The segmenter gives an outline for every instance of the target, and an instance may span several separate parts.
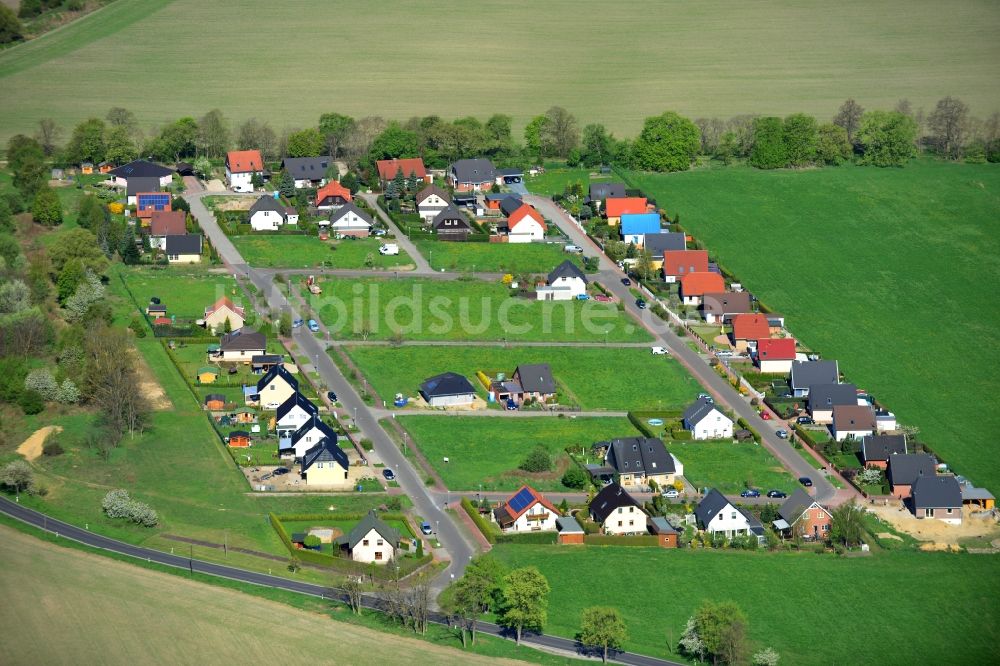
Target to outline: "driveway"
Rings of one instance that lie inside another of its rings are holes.
[[[359,195],[386,225],[395,236],[395,242],[410,255],[414,262],[416,269],[410,273],[421,274],[434,273],[429,263],[417,249],[414,243],[405,235],[401,231],[388,215],[378,204],[376,194],[359,194]]]

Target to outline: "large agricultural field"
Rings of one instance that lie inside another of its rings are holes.
[[[580,610],[593,605],[617,606],[627,623],[630,638],[625,648],[669,659],[665,642],[677,643],[687,619],[702,601],[735,601],[749,618],[748,638],[759,647],[772,646],[781,654],[781,664],[901,664],[934,663],[974,664],[994,662],[1000,627],[995,609],[1000,589],[1000,561],[994,556],[903,551],[880,552],[865,558],[845,558],[808,552],[776,554],[710,550],[670,550],[605,546],[563,547],[516,545],[498,545],[490,552],[511,567],[534,565],[546,576],[552,588],[546,631],[572,637],[579,629]],[[614,570],[627,573],[610,586],[602,575],[611,562]],[[859,634],[858,627],[879,627],[878,631],[866,637]]]
[[[921,437],[962,474],[993,489],[1000,488],[1000,464],[994,441],[1000,422],[993,399],[1000,387],[992,355],[1000,320],[1000,309],[991,306],[1000,285],[1000,172],[995,165],[952,164],[923,159],[899,169],[844,167],[801,172],[766,172],[743,168],[707,170],[664,176],[633,174],[632,184],[655,196],[672,217],[679,213],[684,227],[709,246],[711,253],[767,305],[785,314],[791,330],[827,358],[836,358],[848,379],[871,391],[903,421],[921,427]]]
[[[878,4],[864,0],[751,3],[729,0],[711,3],[630,1],[601,5],[600,20],[566,20],[581,13],[574,0],[505,4],[502,20],[518,30],[497,31],[498,11],[472,11],[460,0],[435,3],[377,1],[331,11],[321,0],[297,0],[280,3],[252,0],[235,5],[192,0],[116,2],[68,27],[0,54],[0,115],[5,119],[0,138],[33,131],[39,118],[50,117],[67,127],[125,100],[146,127],[218,107],[237,122],[255,116],[281,128],[315,124],[321,112],[337,111],[357,117],[377,114],[398,120],[431,113],[449,117],[511,113],[517,134],[530,118],[556,103],[567,107],[585,122],[601,122],[618,135],[636,134],[644,117],[672,109],[691,116],[808,112],[827,118],[850,95],[867,106],[889,108],[904,96],[925,109],[947,93],[962,97],[982,116],[1000,106],[1000,47],[997,42],[1000,8],[985,0],[887,0]],[[473,94],[442,98],[432,81],[489,81]],[[275,35],[295,35],[276,51],[247,50],[246,43]],[[324,87],[316,87],[316,71],[301,62],[337,62],[324,70]],[[252,87],[230,79],[234,71],[252,75]],[[448,34],[447,50],[428,34]],[[199,80],[197,99],[183,92]],[[392,48],[384,48],[380,35],[392,35]],[[350,89],[350,96],[322,92]]]

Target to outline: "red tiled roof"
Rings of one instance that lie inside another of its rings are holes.
[[[706,250],[666,250],[663,254],[664,259],[663,268],[665,275],[680,276],[695,272],[708,272],[708,255]]]
[[[510,500],[517,496],[521,491],[526,490],[532,496],[534,500],[541,504],[552,512],[558,515],[560,512],[552,503],[532,487],[525,485],[516,492],[512,494],[505,505],[505,509],[511,517],[512,522],[515,521],[529,509],[535,502],[527,503],[520,511],[515,512],[510,505]]]
[[[378,160],[376,163],[380,179],[385,181],[392,180],[401,169],[404,177],[409,178],[412,174],[422,179],[426,177],[426,170],[422,158],[400,158],[402,159]]]
[[[763,338],[758,340],[757,347],[757,354],[760,361],[795,360],[796,341],[792,338]]]
[[[158,317],[153,320],[153,325],[170,325],[172,322],[171,318],[167,317]]]
[[[233,303],[228,297],[224,296],[219,299],[210,307],[206,308],[205,313],[206,317],[225,306],[234,313],[242,317],[244,314],[244,308],[236,306]]]
[[[343,186],[337,181],[330,181],[317,191],[316,200],[317,206],[327,197],[334,197],[339,196],[348,202],[352,200],[352,196],[349,189]]]
[[[605,209],[607,217],[619,217],[623,214],[641,214],[647,212],[647,199],[644,197],[627,197],[625,198],[608,198],[605,202]]]
[[[150,229],[151,236],[181,235],[186,234],[185,217],[184,211],[154,211],[151,216]]]
[[[696,272],[683,276],[680,281],[681,287],[681,292],[684,297],[695,296],[701,296],[707,293],[720,292],[724,291],[725,285],[723,277],[717,273],[709,272]]]
[[[745,313],[736,315],[733,319],[732,323],[733,327],[733,336],[734,340],[756,340],[769,338],[770,334],[769,326],[767,318],[761,314],[755,314]]]
[[[263,171],[263,162],[261,154],[259,150],[244,150],[242,151],[229,151],[227,154],[226,164],[231,173],[244,173],[256,171]]]
[[[543,231],[546,229],[544,219],[538,211],[528,204],[523,204],[513,212],[508,218],[508,229],[512,231],[517,224],[526,218],[532,218],[541,226]]]

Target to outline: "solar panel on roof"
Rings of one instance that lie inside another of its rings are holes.
[[[520,491],[509,501],[508,505],[516,512],[520,512],[531,503],[534,501],[534,497],[529,489],[525,488]]]

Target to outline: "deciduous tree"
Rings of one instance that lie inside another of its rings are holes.
[[[717,661],[726,664],[740,664],[746,650],[745,641],[747,618],[740,608],[733,602],[729,601],[716,603],[707,600],[695,611],[694,624],[697,635],[704,644],[705,651]]]
[[[606,664],[609,649],[621,649],[628,637],[626,625],[619,611],[614,608],[597,606],[584,609],[581,620],[580,640],[583,645],[600,648],[602,652],[602,661]]]
[[[74,163],[86,161],[97,163],[105,159],[106,145],[106,126],[103,120],[96,118],[90,118],[77,125],[74,129],[65,151],[67,160]]]
[[[658,116],[646,118],[643,129],[633,145],[632,152],[634,165],[641,169],[655,171],[679,171],[688,170],[700,147],[700,138],[698,128],[688,119],[672,111],[668,111]]]
[[[36,193],[31,211],[33,219],[36,223],[49,227],[53,227],[62,223],[63,219],[61,203],[57,194],[51,187],[45,185]]]
[[[806,114],[798,113],[786,117],[783,124],[783,137],[788,166],[806,166],[814,163],[816,156],[817,132],[817,124],[815,118]]]
[[[500,619],[502,625],[514,630],[517,645],[520,645],[521,636],[524,629],[541,631],[547,619],[548,594],[551,590],[547,580],[536,567],[530,566],[524,568],[516,569],[505,577],[504,605]]]
[[[218,109],[213,109],[204,115],[198,122],[198,138],[197,143],[202,155],[215,158],[223,156],[229,148],[231,141],[231,135],[228,122],[222,112]]]
[[[816,154],[817,161],[833,165],[840,164],[850,159],[852,148],[845,129],[832,123],[820,125],[817,131]]]
[[[927,126],[930,133],[929,139],[938,153],[950,159],[961,159],[969,132],[970,124],[969,107],[959,99],[949,96],[938,101],[934,110],[927,116]]]
[[[852,501],[841,505],[833,510],[830,531],[830,537],[833,542],[840,543],[849,548],[860,544],[864,527],[863,528],[862,510]]]
[[[848,98],[841,106],[833,119],[833,123],[845,129],[847,133],[849,142],[855,143],[855,134],[860,130],[862,118],[864,114],[864,108],[852,98]]]
[[[561,106],[553,106],[545,113],[545,121],[540,130],[541,145],[543,154],[550,156],[565,157],[569,155],[570,151],[578,146],[580,138],[577,119],[574,115]]]
[[[36,133],[36,139],[42,147],[46,156],[51,156],[55,154],[58,148],[58,143],[62,134],[62,130],[52,118],[43,118],[38,121],[38,129]]]
[[[329,155],[334,158],[341,156],[343,145],[348,135],[354,127],[355,123],[354,119],[348,116],[337,113],[325,113],[320,116],[319,123],[319,132],[323,135]]]
[[[788,163],[788,157],[786,145],[784,139],[784,124],[781,118],[775,117],[761,117],[754,120],[754,142],[750,157],[750,164],[761,169],[772,169],[785,167]]]
[[[857,134],[857,140],[863,152],[858,163],[883,167],[894,166],[902,166],[916,154],[915,141],[917,129],[913,118],[897,112],[873,111],[865,114]]]
[[[288,135],[286,155],[290,157],[317,157],[323,154],[326,142],[324,138],[316,128],[308,128],[303,130],[295,131]]]

